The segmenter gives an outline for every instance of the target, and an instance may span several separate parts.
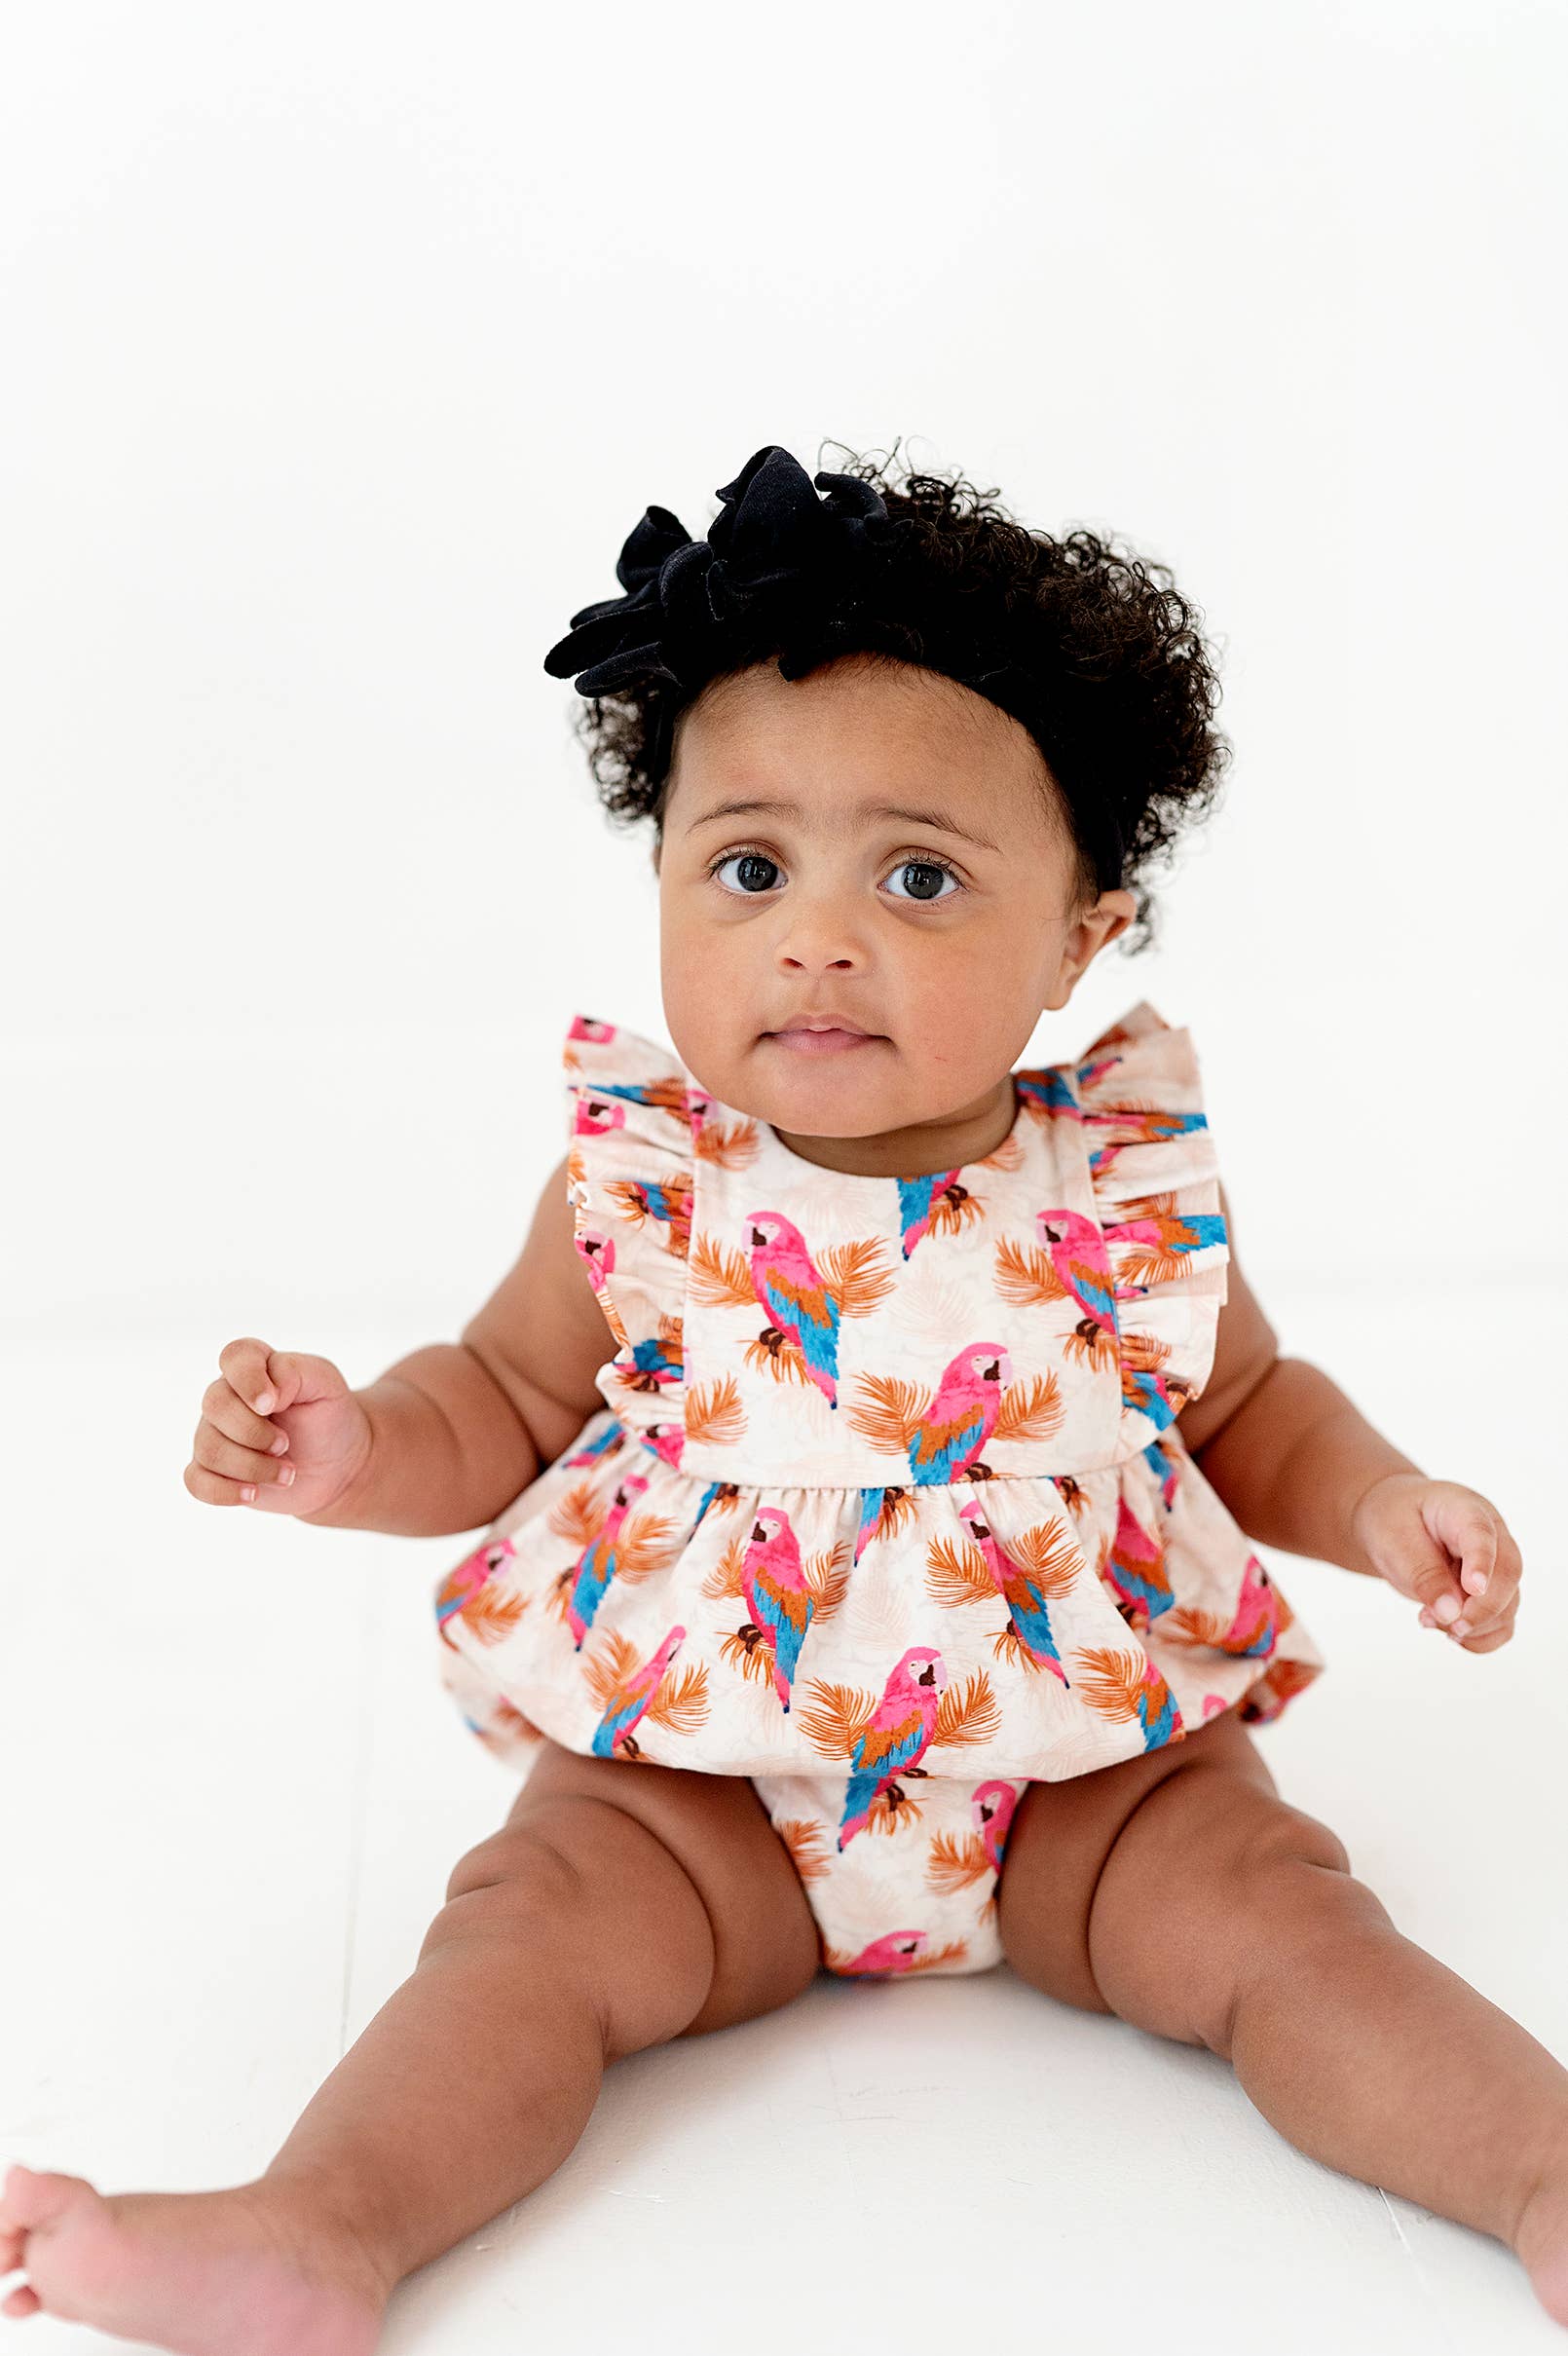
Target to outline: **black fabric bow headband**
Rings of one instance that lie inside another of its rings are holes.
[[[809,592],[813,608],[845,598],[884,551],[890,525],[884,501],[873,485],[846,474],[818,471],[813,480],[828,496],[820,501],[799,461],[778,444],[757,451],[736,478],[716,494],[726,505],[703,540],[692,539],[670,509],[652,504],[624,543],[615,571],[629,595],[589,605],[572,617],[572,629],[544,657],[545,670],[565,677],[587,665],[574,681],[579,692],[591,697],[659,681],[692,693],[702,685],[716,627],[729,626],[765,606],[781,610]]]
[[[983,694],[1025,726],[1052,763],[1062,749],[1061,714],[1027,649],[1015,642],[1013,617],[988,599],[958,600],[940,625],[924,610],[911,626],[900,627],[896,565],[897,525],[877,487],[855,476],[824,470],[809,476],[788,449],[774,443],[757,451],[734,479],[716,493],[725,505],[702,540],[692,539],[670,509],[652,504],[624,542],[615,570],[627,594],[580,608],[542,664],[553,677],[572,677],[583,696],[611,695],[632,687],[656,687],[648,750],[653,775],[664,773],[678,709],[696,695],[721,661],[719,647],[739,628],[807,623],[807,652],[778,665],[785,678],[797,677],[830,655],[839,637],[851,647],[875,641]],[[1103,873],[1119,880],[1124,838],[1112,810],[1094,812]]]

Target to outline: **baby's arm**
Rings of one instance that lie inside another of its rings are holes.
[[[1237,1260],[1233,1215],[1221,1185],[1220,1202],[1230,1240],[1227,1297],[1219,1315],[1213,1367],[1202,1396],[1180,1411],[1177,1425],[1188,1451],[1243,1530],[1260,1545],[1333,1562],[1363,1575],[1377,1575],[1377,1568],[1351,1529],[1354,1508],[1373,1482],[1390,1473],[1419,1474],[1419,1469],[1375,1429],[1326,1374],[1309,1362],[1280,1354],[1277,1335],[1245,1280]]]
[[[605,1402],[592,1378],[616,1347],[575,1245],[564,1156],[545,1183],[518,1259],[454,1343],[432,1343],[403,1358],[357,1395],[372,1424],[372,1445],[358,1477],[331,1507],[301,1518],[325,1526],[360,1528],[410,1536],[453,1534],[487,1525],[568,1445],[590,1415]]]

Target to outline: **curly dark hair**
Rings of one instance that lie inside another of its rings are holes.
[[[1115,946],[1134,954],[1154,940],[1153,900],[1143,873],[1170,860],[1176,834],[1211,812],[1232,747],[1212,724],[1220,687],[1195,607],[1176,589],[1170,570],[1082,526],[1058,537],[1023,526],[999,505],[997,489],[982,492],[959,474],[905,470],[896,484],[884,463],[851,452],[842,470],[876,486],[898,526],[896,582],[877,612],[859,604],[824,636],[810,620],[715,629],[710,670],[694,693],[658,681],[581,700],[575,723],[606,811],[628,826],[648,817],[660,832],[670,768],[653,748],[671,743],[670,696],[678,713],[711,683],[770,660],[789,663],[788,677],[855,653],[919,664],[927,640],[958,612],[972,631],[976,616],[1007,617],[1007,649],[1036,670],[1052,719],[1032,729],[1075,841],[1079,905],[1118,886],[1132,891],[1138,913]]]

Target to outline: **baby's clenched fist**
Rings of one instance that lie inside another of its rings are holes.
[[[219,1353],[220,1373],[206,1389],[183,1483],[202,1502],[223,1505],[243,1504],[300,1518],[320,1512],[343,1495],[369,1456],[372,1434],[366,1410],[336,1365],[320,1356],[273,1350],[254,1336],[231,1340]]]

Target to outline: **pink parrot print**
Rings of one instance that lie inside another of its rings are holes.
[[[1219,1650],[1243,1656],[1265,1658],[1276,1648],[1281,1627],[1280,1593],[1256,1553],[1250,1553],[1244,1568],[1244,1576],[1234,1615],[1226,1631],[1211,1639]]]
[[[573,1581],[566,1616],[577,1647],[579,1651],[616,1571],[616,1543],[623,1522],[637,1500],[650,1486],[646,1476],[630,1472],[621,1478],[600,1529],[582,1551],[573,1568],[562,1576]]]
[[[1097,1185],[1106,1180],[1117,1158],[1129,1148],[1170,1141],[1208,1129],[1207,1117],[1203,1112],[1154,1109],[1111,1104],[1084,1110],[1084,1123],[1131,1129],[1132,1134],[1114,1139],[1089,1154],[1089,1167]]]
[[[515,1558],[515,1552],[509,1538],[484,1542],[468,1553],[443,1580],[437,1591],[436,1602],[437,1627],[444,1643],[451,1645],[453,1640],[447,1629],[447,1622],[457,1614],[464,1613],[503,1567]]]
[[[586,1466],[612,1454],[624,1445],[626,1439],[625,1427],[617,1420],[612,1420],[581,1446],[557,1460],[563,1467],[572,1468]]]
[[[961,1169],[896,1181],[899,1201],[899,1219],[903,1259],[908,1260],[917,1245],[930,1230],[933,1214],[945,1200],[955,1211],[968,1199],[967,1190],[959,1183]]]
[[[655,1422],[641,1427],[640,1437],[661,1460],[676,1470],[680,1471],[686,1437],[684,1424]]]
[[[1117,1523],[1101,1575],[1127,1624],[1141,1632],[1173,1606],[1176,1599],[1165,1566],[1163,1547],[1157,1534],[1146,1530],[1134,1514],[1125,1494],[1118,1499]]]
[[[743,1638],[765,1641],[773,1655],[773,1688],[784,1710],[788,1711],[797,1665],[816,1603],[803,1572],[799,1542],[786,1512],[779,1508],[763,1506],[754,1516],[744,1550],[742,1584],[751,1618],[749,1628],[740,1631]]]
[[[593,1093],[579,1098],[574,1125],[574,1136],[599,1138],[608,1132],[625,1126],[625,1107],[609,1097]]]
[[[812,1258],[799,1227],[778,1212],[764,1211],[747,1214],[750,1274],[757,1298],[771,1319],[763,1338],[776,1332],[801,1352],[809,1376],[832,1407],[837,1405],[838,1344],[841,1308]]]
[[[917,1763],[933,1739],[947,1674],[941,1654],[929,1646],[909,1647],[888,1676],[881,1701],[868,1725],[856,1736],[838,1841],[839,1851],[866,1826],[874,1801],[884,1797],[896,1807],[904,1798],[897,1778],[919,1773]]]
[[[992,1778],[981,1784],[974,1793],[972,1803],[975,1825],[992,1871],[1000,1875],[1006,1843],[1017,1803],[1017,1794],[1011,1782]]]
[[[1065,1290],[1086,1313],[1075,1330],[1097,1354],[1107,1341],[1113,1354],[1118,1345],[1120,1330],[1115,1308],[1116,1290],[1101,1229],[1095,1221],[1072,1210],[1042,1210],[1036,1214],[1036,1225],[1047,1248],[1053,1270]]]
[[[602,1048],[614,1043],[617,1026],[581,1014],[572,1016],[566,1034],[568,1043],[586,1043]]]
[[[574,1235],[575,1249],[584,1264],[589,1281],[614,1330],[617,1322],[614,1309],[613,1293],[608,1282],[616,1267],[615,1244],[612,1238],[591,1227],[580,1226]],[[616,1339],[623,1339],[623,1330]]]
[[[687,1632],[683,1626],[672,1627],[653,1656],[615,1686],[592,1739],[592,1754],[606,1758],[628,1752],[635,1756],[637,1748],[632,1733],[656,1695],[665,1674]]]
[[[1147,1291],[1146,1277],[1162,1283],[1180,1271],[1189,1255],[1228,1242],[1227,1223],[1222,1214],[1195,1213],[1181,1214],[1155,1200],[1138,1215],[1104,1225],[1102,1232],[1107,1242],[1134,1244],[1146,1248],[1137,1256],[1136,1290]],[[1128,1270],[1130,1287],[1134,1285],[1134,1270]]]
[[[1001,1394],[1011,1379],[1011,1363],[1004,1347],[996,1343],[974,1343],[959,1352],[945,1369],[935,1396],[907,1444],[913,1479],[918,1485],[950,1482],[972,1471],[996,1425]]]
[[[1144,1736],[1145,1749],[1154,1749],[1184,1735],[1175,1698],[1164,1675],[1151,1658],[1144,1658],[1136,1698],[1137,1714]]]
[[[873,1941],[851,1960],[838,1967],[843,1976],[877,1976],[908,1970],[915,1964],[927,1943],[929,1934],[922,1929],[888,1932]]]
[[[1011,1624],[1029,1658],[1058,1676],[1065,1688],[1069,1683],[1051,1627],[1047,1597],[1029,1577],[1025,1565],[1005,1552],[998,1544],[978,1499],[972,1499],[960,1509],[960,1519],[965,1523],[1009,1612]]]

